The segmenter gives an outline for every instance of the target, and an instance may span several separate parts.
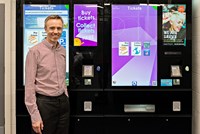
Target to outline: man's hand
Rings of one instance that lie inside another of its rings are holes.
[[[34,131],[38,134],[42,134],[42,131],[44,126],[42,121],[38,121],[33,123],[32,122],[32,127]]]

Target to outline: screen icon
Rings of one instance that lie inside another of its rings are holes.
[[[150,48],[150,42],[144,42],[143,45],[144,43],[144,48]]]
[[[152,86],[157,86],[157,81],[152,81]]]
[[[119,42],[119,56],[128,56],[129,54],[129,42]]]
[[[114,79],[113,82],[113,84],[116,84],[117,83]]]
[[[131,55],[136,56],[141,56],[141,42],[131,42]]]
[[[150,49],[145,49],[144,52],[144,56],[150,56]]]
[[[132,86],[137,86],[137,81],[132,81]]]

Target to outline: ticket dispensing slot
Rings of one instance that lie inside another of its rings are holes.
[[[155,112],[155,105],[153,104],[125,104],[124,107],[124,112],[128,112],[126,113],[131,112]]]

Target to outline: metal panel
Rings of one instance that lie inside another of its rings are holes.
[[[0,17],[1,15],[0,20],[0,134],[3,134],[4,132],[5,119],[4,118],[4,97],[5,99],[4,94],[4,64],[5,66],[4,61],[4,54],[5,38],[5,4],[0,4]]]

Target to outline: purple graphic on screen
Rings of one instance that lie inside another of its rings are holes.
[[[112,86],[157,86],[157,7],[150,6],[132,5],[112,5]]]
[[[97,4],[75,4],[74,7],[74,46],[97,46]]]

